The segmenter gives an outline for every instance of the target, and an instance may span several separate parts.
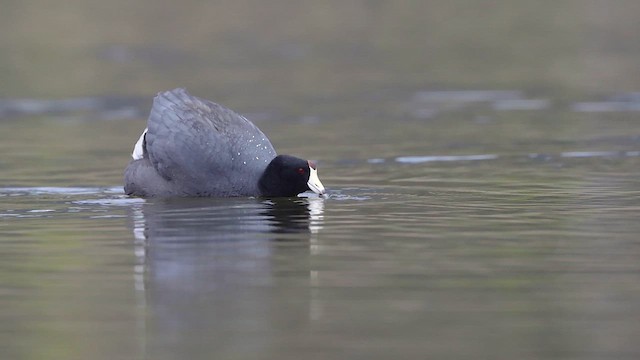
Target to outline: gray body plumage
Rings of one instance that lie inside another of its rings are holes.
[[[139,159],[133,159],[125,171],[125,190],[127,194],[146,197],[159,196],[217,196],[221,197],[238,196],[261,196],[258,181],[271,160],[276,157],[276,152],[268,139],[253,123],[229,109],[210,101],[191,96],[185,89],[175,89],[160,93],[155,97],[148,121],[147,131],[143,138],[143,156]]]

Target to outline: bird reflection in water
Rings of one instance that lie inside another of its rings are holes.
[[[135,281],[140,307],[145,309],[139,323],[146,340],[145,353],[151,356],[160,353],[190,354],[194,356],[207,352],[214,346],[232,351],[255,351],[268,345],[269,337],[248,337],[247,334],[264,333],[275,334],[279,325],[287,323],[303,326],[314,318],[310,287],[311,271],[309,258],[323,225],[324,199],[315,197],[252,199],[169,199],[148,201],[135,207],[132,215],[136,258]],[[288,282],[292,278],[304,280],[293,286]]]

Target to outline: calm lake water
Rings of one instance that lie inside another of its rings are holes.
[[[215,9],[249,13],[249,28],[241,31],[227,18],[211,26],[222,55],[217,56],[177,36],[156,47],[171,31],[148,19],[176,10],[176,26],[194,23],[202,5],[157,10],[142,23],[134,17],[118,22],[100,38],[76,30],[61,52],[53,53],[51,81],[61,78],[68,58],[80,55],[68,83],[36,85],[37,75],[48,72],[34,60],[35,77],[19,71],[0,106],[0,351],[3,359],[341,359],[438,358],[509,359],[640,359],[640,181],[640,95],[631,91],[640,83],[627,82],[624,63],[638,60],[637,54],[600,46],[635,24],[632,4],[601,13],[598,6],[563,5],[556,16],[591,15],[571,24],[555,21],[544,41],[531,44],[539,50],[567,48],[549,68],[545,51],[532,58],[520,42],[545,33],[548,25],[543,9],[530,29],[499,37],[506,21],[533,10],[523,4],[475,21],[475,11],[461,6],[472,31],[498,19],[505,21],[478,33],[494,51],[514,46],[511,69],[492,57],[478,59],[478,75],[459,77],[466,68],[469,43],[450,27],[431,14],[423,36],[405,37],[419,25],[429,6],[390,7],[376,2],[321,10],[308,4],[279,15],[285,2],[276,1],[266,15],[230,3]],[[136,199],[123,195],[121,178],[155,92],[186,84],[194,95],[218,101],[249,117],[268,135],[278,152],[318,160],[320,178],[329,190],[327,199],[308,194],[292,199]],[[584,54],[603,59],[612,52],[619,56],[605,76],[578,66]],[[39,46],[16,21],[11,27],[24,37],[2,46],[22,55]],[[580,31],[567,36],[565,25],[581,29],[595,22],[607,31],[586,45]],[[559,79],[547,73],[573,67],[606,88],[598,92],[573,74]],[[52,13],[79,26],[88,26],[69,8]],[[13,15],[35,20],[39,11],[15,4]],[[206,34],[206,21],[185,29],[198,40]],[[75,10],[100,25],[104,20],[90,8]],[[448,57],[420,58],[436,48],[449,53]],[[434,12],[453,12],[457,7],[430,4]],[[439,25],[449,41],[429,35]],[[288,20],[292,13],[291,29],[270,23]],[[84,71],[96,74],[99,84],[86,80]],[[122,13],[103,9],[106,20]],[[418,59],[425,63],[424,73],[416,73]],[[356,40],[340,40],[340,30]],[[202,78],[192,72],[211,68]],[[402,38],[397,44],[386,36]]]

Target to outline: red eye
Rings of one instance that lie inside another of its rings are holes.
[[[304,175],[305,173],[305,169],[303,168],[298,168],[297,171],[300,175]]]

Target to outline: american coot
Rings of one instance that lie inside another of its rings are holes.
[[[320,195],[324,194],[325,190],[317,175],[317,168],[314,162],[287,155],[277,155],[270,141],[253,123],[229,109],[210,101],[191,96],[185,89],[176,89],[160,93],[155,97],[146,128],[135,145],[131,161],[125,171],[125,194],[144,197],[172,197],[176,196],[193,197],[221,197],[244,196],[288,197],[310,190]]]

